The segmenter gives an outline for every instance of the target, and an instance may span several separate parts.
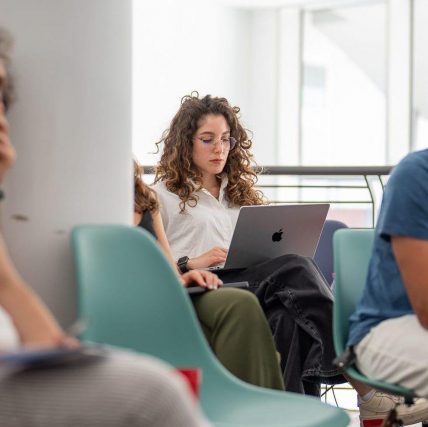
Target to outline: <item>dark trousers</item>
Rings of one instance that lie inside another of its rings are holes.
[[[224,282],[237,281],[248,281],[250,285],[250,290],[257,296],[271,328],[277,349],[281,356],[281,367],[286,390],[306,394],[319,395],[321,382],[331,384],[347,382],[332,363],[335,356],[333,341],[332,322],[333,294],[318,268],[312,259],[294,255],[286,255],[242,270],[220,271],[219,275]]]

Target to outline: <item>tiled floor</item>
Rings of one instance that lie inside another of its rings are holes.
[[[336,402],[341,407],[347,410],[349,417],[350,415],[351,421],[348,427],[360,427],[358,414],[357,399],[356,392],[349,385],[345,384],[340,386],[335,386],[335,396],[333,394],[331,391],[327,393],[327,402],[333,405],[336,405]],[[407,427],[420,427],[422,423],[420,423]],[[336,400],[335,402],[334,396]]]

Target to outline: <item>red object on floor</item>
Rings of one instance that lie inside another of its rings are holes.
[[[195,368],[177,368],[176,371],[180,373],[187,381],[189,385],[191,391],[194,397],[197,399],[199,398],[199,391],[202,379],[202,373],[201,369]]]
[[[365,427],[380,427],[381,425],[384,420],[382,419],[373,419],[371,420],[363,420],[362,422],[362,426]]]

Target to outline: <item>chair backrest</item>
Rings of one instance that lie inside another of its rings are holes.
[[[202,332],[190,301],[178,278],[151,235],[140,228],[121,225],[85,225],[76,227],[71,234],[74,252],[79,293],[79,309],[81,318],[87,322],[88,326],[83,339],[131,349],[153,355],[162,359],[177,367],[197,367],[203,369],[204,385],[209,388],[209,376],[218,376],[220,371],[227,372],[218,362],[208,345]]]
[[[314,256],[314,260],[320,269],[328,283],[331,285],[333,278],[334,267],[333,266],[333,236],[336,231],[343,228],[347,228],[347,225],[345,223],[335,220],[326,220],[324,224],[318,245]]]
[[[335,300],[333,308],[333,330],[335,350],[338,355],[344,352],[349,334],[349,318],[355,310],[364,290],[368,268],[372,252],[372,248],[374,239],[374,229],[343,229],[336,232],[333,239],[334,249],[334,266],[336,275],[335,280]],[[375,388],[394,394],[403,396],[410,401],[414,396],[414,392],[397,385],[391,384],[381,381],[371,379],[366,377],[353,367],[350,367],[345,370],[350,376]]]
[[[232,375],[217,361],[204,337],[187,294],[154,239],[141,228],[118,225],[91,225],[75,227],[72,234],[80,301],[80,315],[89,323],[84,339],[128,348],[156,356],[176,366],[201,368],[203,374],[200,401],[204,412],[215,426],[242,426],[255,425],[272,427],[282,425],[299,426],[346,426],[349,419],[343,412],[304,396],[260,388],[243,382]],[[309,415],[301,416],[306,409]]]
[[[374,233],[374,229],[343,229],[336,232],[333,239],[334,246],[335,290],[335,301],[333,310],[334,341],[337,355],[341,353],[345,350],[349,329],[349,318],[354,311],[361,297],[364,287],[373,243]]]

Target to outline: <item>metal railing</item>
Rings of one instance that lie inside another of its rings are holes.
[[[333,205],[370,205],[371,211],[371,225],[374,226],[376,213],[385,182],[385,178],[392,170],[392,166],[349,166],[331,167],[309,166],[302,167],[294,166],[264,166],[258,187],[263,191],[267,191],[278,196],[270,198],[271,203],[312,203],[327,202]],[[321,189],[333,191],[324,191],[324,197],[307,198],[316,195],[316,191]],[[275,177],[273,182],[265,183],[267,177]],[[299,191],[295,192],[286,191],[294,188]],[[344,190],[351,190],[346,194],[343,198]],[[292,183],[286,182],[294,178]],[[352,197],[352,192],[357,195]]]
[[[371,224],[374,226],[376,213],[385,183],[385,179],[391,172],[393,166],[258,166],[260,174],[257,187],[265,193],[271,203],[323,203],[327,202],[333,205],[371,205]],[[344,190],[351,190],[358,194],[352,197],[344,197],[340,193]],[[144,166],[145,174],[153,174],[153,166]],[[315,197],[320,189],[325,190],[324,195]]]

